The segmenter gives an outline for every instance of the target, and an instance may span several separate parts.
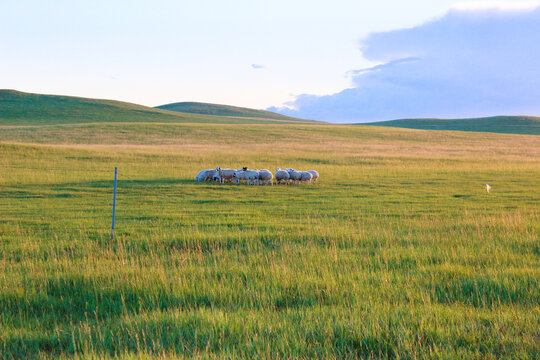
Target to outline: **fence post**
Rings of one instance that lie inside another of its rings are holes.
[[[115,239],[114,238],[114,233],[115,215],[115,201],[116,197],[117,179],[117,169],[115,166],[114,190],[113,201],[112,221],[111,236],[111,240]]]

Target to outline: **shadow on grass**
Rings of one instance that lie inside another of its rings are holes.
[[[126,188],[128,189],[140,187],[160,187],[180,185],[191,185],[198,184],[195,180],[183,179],[157,178],[159,179],[118,179],[117,184],[118,188]],[[114,185],[114,179],[109,180],[103,180],[87,181],[75,182],[56,184],[51,187],[55,190],[62,191],[68,190],[71,191],[79,191],[86,190],[89,188],[99,189],[110,188],[112,189]]]
[[[0,344],[7,358],[37,358],[45,353],[50,356],[62,354],[72,354],[80,350],[81,344],[88,341],[86,331],[99,332],[90,336],[90,342],[102,336],[111,338],[91,344],[112,355],[116,352],[128,349],[137,350],[135,342],[131,340],[132,331],[124,326],[142,313],[162,313],[167,314],[177,310],[181,314],[199,310],[226,309],[239,311],[246,306],[250,309],[268,309],[272,302],[251,303],[242,295],[238,298],[217,294],[204,289],[187,288],[175,294],[164,286],[135,286],[130,283],[116,284],[105,279],[95,279],[78,276],[64,276],[27,281],[22,292],[5,292],[0,294],[0,315],[8,328],[25,329],[20,332],[11,332],[0,338]],[[176,325],[162,328],[159,321],[150,328],[143,323],[140,328],[148,334],[153,334],[156,325],[161,329],[155,338],[159,341],[146,349],[152,351],[176,348],[179,340],[194,346],[199,344],[197,332],[201,333],[203,329],[185,321],[181,326],[176,319]],[[329,296],[327,291],[310,288],[285,287],[281,290],[282,294],[276,298],[274,305],[278,310],[295,309],[332,303],[338,299]],[[170,328],[177,328],[176,337],[168,338]],[[33,320],[39,322],[39,327],[32,327]],[[207,345],[208,338],[202,344]]]
[[[122,317],[135,315],[143,311],[162,311],[173,308],[190,309],[207,308],[216,305],[217,299],[196,291],[178,296],[171,293],[162,287],[135,287],[125,284],[113,284],[109,282],[73,276],[69,277],[52,278],[27,283],[23,292],[11,293],[6,292],[0,293],[0,315],[5,323],[17,328],[29,327],[28,319],[36,319],[39,323],[39,329],[29,328],[25,331],[8,334],[4,337],[0,336],[0,345],[8,358],[38,358],[42,351],[52,355],[75,353],[71,329],[81,324],[88,324],[92,326],[102,323],[113,325]]]
[[[534,279],[525,277],[520,278],[502,277],[492,279],[480,276],[472,277],[452,279],[445,282],[442,281],[428,286],[432,293],[432,298],[439,303],[448,304],[460,303],[476,307],[485,307],[490,308],[500,306],[501,304],[508,305],[538,306],[540,297],[538,282]]]

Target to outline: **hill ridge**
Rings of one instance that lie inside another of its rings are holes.
[[[439,130],[462,131],[485,132],[515,134],[519,134],[540,135],[540,117],[521,115],[501,115],[475,118],[446,119],[444,118],[415,118],[401,119],[377,122],[362,123],[354,124],[357,125],[381,126],[425,130]]]
[[[131,122],[194,123],[256,124],[282,124],[286,123],[303,124],[316,124],[321,122],[286,117],[278,118],[256,116],[252,117],[239,117],[233,118],[220,115],[211,115],[192,113],[185,113],[150,107],[138,104],[114,100],[89,98],[64,95],[56,95],[29,93],[11,89],[0,89],[0,125],[4,126],[21,125],[39,125],[120,122],[127,123]]]
[[[252,118],[266,118],[280,120],[304,120],[265,110],[262,110],[230,105],[201,102],[187,101],[185,102],[178,102],[157,106],[154,108],[172,111],[176,111],[186,113],[192,113],[206,115],[228,116]]]

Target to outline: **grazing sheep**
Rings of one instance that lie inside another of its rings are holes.
[[[233,182],[234,180],[234,172],[238,171],[235,169],[222,169],[218,166],[215,171],[219,173],[219,179],[218,179],[221,183],[228,182]]]
[[[289,172],[285,170],[281,170],[280,168],[276,168],[276,172],[275,176],[277,184],[283,183],[283,181],[286,185],[290,178]]]
[[[215,174],[215,170],[213,169],[206,169],[200,171],[195,178],[195,180],[200,182],[204,181],[213,180]]]
[[[490,193],[491,187],[489,184],[486,184],[486,190],[489,194]]]
[[[269,181],[272,186],[273,186],[273,175],[270,171],[266,169],[261,169],[263,170],[259,170],[259,185],[262,181],[263,182],[267,185]]]
[[[271,171],[266,169],[258,170],[251,170],[246,167],[237,170],[235,169],[222,169],[219,166],[214,169],[206,169],[199,172],[195,178],[196,181],[218,181],[222,183],[229,181],[234,182],[238,184],[242,183],[246,183],[249,185],[274,184],[273,180],[274,176]],[[288,168],[284,170],[276,167],[276,180],[278,183],[283,183],[287,184],[290,181],[294,183],[305,182],[310,184],[318,179],[318,172],[314,170],[306,171],[298,171],[292,168]]]
[[[293,169],[292,168],[290,172],[289,170],[290,181],[294,183],[298,183],[299,182],[301,177],[301,173]]]
[[[233,178],[235,183],[239,184],[243,181],[247,180],[245,172],[247,171],[243,169],[237,169],[233,174]]]
[[[247,167],[243,167],[243,168],[238,170],[234,172],[233,177],[235,180],[236,178],[236,183],[246,182],[248,185],[253,184],[259,180],[259,175],[258,171],[254,170],[248,170]]]
[[[313,176],[310,172],[306,171],[301,171],[303,172],[299,172],[300,176],[300,177],[299,181],[301,182],[305,181],[307,184],[311,184],[311,179],[312,181]]]
[[[248,185],[252,185],[259,184],[259,171],[255,170],[245,170],[244,172]]]
[[[312,174],[313,178],[312,180],[313,182],[317,182],[317,181],[319,177],[319,173],[315,170],[308,170],[308,172]]]
[[[247,166],[242,168],[242,169],[237,170],[233,173],[233,177],[238,184],[243,181],[246,181],[248,185],[257,183],[258,185],[259,179],[259,172],[256,170],[248,170]]]

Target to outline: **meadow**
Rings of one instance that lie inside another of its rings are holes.
[[[495,116],[491,117],[477,118],[453,119],[407,119],[384,121],[358,125],[381,126],[416,129],[437,130],[455,130],[462,131],[485,132],[500,133],[521,134],[540,135],[540,117],[526,116]]]
[[[415,130],[360,126],[105,123],[97,124],[0,127],[0,358],[136,358],[143,357],[251,358],[532,359],[540,356],[540,136]],[[244,186],[232,184],[196,183],[193,179],[200,168],[229,167],[318,169],[321,181],[313,186]],[[114,167],[119,167],[115,239],[110,238]],[[487,182],[493,187],[489,194],[483,189]]]

